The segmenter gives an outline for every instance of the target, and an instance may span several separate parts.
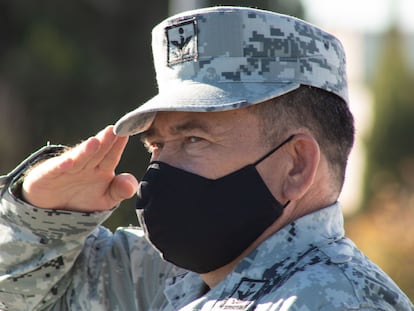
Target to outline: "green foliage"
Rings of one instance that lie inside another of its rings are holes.
[[[28,39],[27,40],[27,48],[32,51],[33,58],[38,61],[40,65],[46,67],[48,71],[59,77],[69,76],[72,75],[80,60],[79,50],[73,43],[68,40],[65,40],[64,36],[60,35],[58,31],[49,24],[37,23],[31,27]]]
[[[0,171],[5,174],[27,155],[48,142],[72,145],[95,133],[108,124],[112,124],[124,114],[150,98],[157,92],[151,54],[151,28],[166,17],[168,2],[150,2],[130,0],[108,1],[78,0],[71,1],[57,0],[28,1],[20,0],[2,0],[0,4]],[[118,170],[131,172],[139,178],[147,167],[148,155],[137,138],[132,138]],[[133,208],[131,199],[107,222],[112,229],[121,224],[136,223],[136,217],[131,217]]]
[[[412,137],[414,130],[414,75],[408,64],[407,55],[403,47],[404,41],[397,29],[392,29],[386,36],[382,52],[373,83],[373,90],[375,102],[375,110],[374,125],[371,137],[368,144],[367,189],[366,197],[368,201],[376,193],[383,191],[391,186],[403,190],[414,191],[414,145]]]
[[[412,255],[414,248],[414,229],[412,225],[414,218],[414,142],[413,138],[414,128],[414,73],[409,67],[407,49],[404,49],[404,39],[397,29],[391,29],[386,35],[372,87],[375,102],[374,121],[373,131],[367,145],[366,191],[365,196],[365,209],[354,219],[348,223],[349,234],[365,253],[383,268],[407,294],[410,298],[414,298],[413,282]]]

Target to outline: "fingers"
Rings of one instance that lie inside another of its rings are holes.
[[[125,199],[132,197],[137,190],[138,186],[137,180],[130,174],[115,175],[114,171],[119,161],[128,139],[127,137],[122,138],[114,135],[112,126],[109,126],[95,136],[88,139],[77,146],[56,157],[47,160],[32,168],[25,177],[23,185],[23,194],[27,201],[39,207],[58,208],[64,208],[68,206],[73,210],[84,211],[94,211],[97,205],[101,206],[102,210],[111,208]]]
[[[101,148],[101,144],[99,140],[95,137],[91,137],[77,146],[62,155],[62,164],[73,172],[78,172],[84,169],[88,164],[94,157]],[[68,164],[64,164],[65,161]]]
[[[114,170],[118,163],[128,140],[128,137],[118,137],[113,134],[113,126],[108,126],[93,137],[92,137],[73,148],[68,152],[63,155],[61,160],[64,167],[70,169],[74,173],[81,171],[81,170],[94,169],[98,167],[105,170]],[[71,162],[73,162],[71,167]]]
[[[118,164],[121,158],[123,152],[125,148],[128,141],[128,137],[117,137],[116,140],[112,146],[112,148],[106,153],[104,158],[103,158],[99,164],[99,168],[103,170],[114,170]]]
[[[108,126],[97,134],[94,138],[99,142],[99,151],[95,152],[97,153],[93,155],[93,157],[88,160],[85,166],[86,169],[89,169],[94,168],[99,165],[102,160],[111,149],[117,138],[113,133],[113,126]]]

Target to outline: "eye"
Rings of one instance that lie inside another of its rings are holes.
[[[210,146],[211,141],[207,138],[202,137],[198,136],[186,136],[183,141],[182,144],[182,148],[187,152],[193,155],[196,155],[203,150],[209,146]]]
[[[199,142],[203,140],[204,139],[196,136],[190,136],[186,138],[186,143],[190,143],[190,144]]]

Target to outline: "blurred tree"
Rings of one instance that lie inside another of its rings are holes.
[[[373,90],[375,105],[374,127],[368,143],[368,157],[366,175],[366,202],[370,201],[375,195],[386,191],[395,191],[401,193],[414,191],[414,144],[411,136],[414,131],[414,75],[409,66],[407,55],[404,50],[404,41],[402,35],[397,28],[392,28],[385,37],[384,45],[373,81]]]
[[[74,144],[103,128],[107,124],[112,124],[125,113],[156,94],[156,87],[151,52],[151,28],[167,16],[168,2],[148,2],[132,0],[75,0],[71,1],[57,0],[26,1],[22,0],[1,0],[0,6],[0,173],[6,173],[28,154],[49,141],[53,143]],[[134,136],[126,151],[119,169],[131,172],[141,176],[147,165],[147,155]],[[126,208],[119,211],[111,220],[110,228],[135,218],[121,215]]]
[[[372,83],[372,88],[375,102],[374,117],[374,124],[370,139],[367,143],[367,150],[366,185],[364,209],[355,217],[348,219],[346,227],[349,235],[364,252],[388,273],[411,299],[414,299],[414,269],[412,263],[412,255],[414,251],[414,228],[412,224],[414,220],[414,144],[412,136],[414,132],[414,74],[410,68],[404,46],[403,34],[393,27],[385,36],[381,52]]]

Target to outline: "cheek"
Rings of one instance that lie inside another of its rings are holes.
[[[241,148],[237,151],[235,147],[233,148],[217,148],[220,149],[209,153],[205,153],[203,157],[192,163],[191,169],[197,174],[205,177],[211,179],[217,179],[234,172],[252,163],[257,159],[258,155],[252,152],[247,151],[247,148]]]
[[[221,177],[227,174],[226,170],[221,161],[219,162],[213,161],[206,159],[192,159],[187,161],[182,165],[181,169],[182,169],[209,179],[216,179]]]
[[[204,177],[210,179],[218,179],[239,169],[247,164],[246,159],[238,158],[230,149],[220,148],[214,148],[211,150],[205,150],[203,153],[196,156],[191,156],[184,158],[180,162],[180,168],[193,173]]]

